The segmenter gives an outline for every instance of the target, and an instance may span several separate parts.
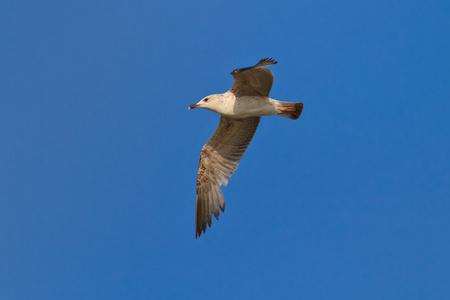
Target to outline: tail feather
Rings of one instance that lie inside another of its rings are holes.
[[[303,108],[303,103],[301,102],[280,102],[280,106],[278,108],[279,112],[278,115],[289,118],[295,120],[299,118],[302,112]]]

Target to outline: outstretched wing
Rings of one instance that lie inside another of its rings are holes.
[[[270,58],[262,58],[255,66],[233,70],[231,74],[234,78],[234,83],[230,90],[230,92],[234,93],[236,97],[247,96],[260,96],[269,97],[270,91],[272,87],[274,78],[272,71],[268,69],[262,69],[262,67],[273,65],[278,62]]]
[[[212,136],[202,149],[200,157],[197,181],[196,212],[196,238],[206,231],[207,225],[211,226],[213,214],[218,221],[219,213],[219,207],[224,213],[225,207],[225,203],[223,194],[220,187],[222,185],[226,186],[230,178],[238,166],[245,152],[255,133],[261,117],[246,118],[244,119],[235,119],[222,116],[218,126]]]

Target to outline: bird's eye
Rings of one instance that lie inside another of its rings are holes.
[[[210,99],[206,98],[205,97],[204,102],[206,102]]]

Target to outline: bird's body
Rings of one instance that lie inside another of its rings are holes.
[[[204,107],[221,115],[232,118],[244,118],[262,116],[276,115],[279,104],[277,100],[271,99],[270,97],[256,96],[245,96],[237,97],[231,92],[229,91],[222,94],[217,94],[208,96],[209,101],[216,101],[218,105],[213,107]]]
[[[207,225],[211,226],[213,214],[218,220],[219,208],[223,212],[225,208],[224,198],[220,186],[227,185],[229,179],[236,169],[256,130],[261,116],[277,115],[297,120],[303,109],[303,102],[285,102],[271,99],[269,95],[273,82],[273,75],[271,71],[261,67],[277,64],[275,60],[266,58],[261,60],[258,64],[252,67],[237,69],[231,72],[235,80],[231,89],[225,93],[211,95],[204,98],[196,104],[191,105],[188,109],[197,108],[204,108],[215,112],[221,115],[220,123],[213,135],[201,151],[197,181],[196,220],[196,238],[206,231]]]

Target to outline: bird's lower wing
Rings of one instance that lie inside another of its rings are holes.
[[[244,119],[235,119],[222,116],[218,126],[211,138],[202,149],[200,157],[197,181],[196,214],[196,238],[206,231],[207,225],[211,226],[213,214],[218,220],[219,212],[219,207],[224,212],[225,206],[224,197],[220,187],[222,185],[226,186],[230,178],[236,169],[255,133],[261,117],[246,118]]]

